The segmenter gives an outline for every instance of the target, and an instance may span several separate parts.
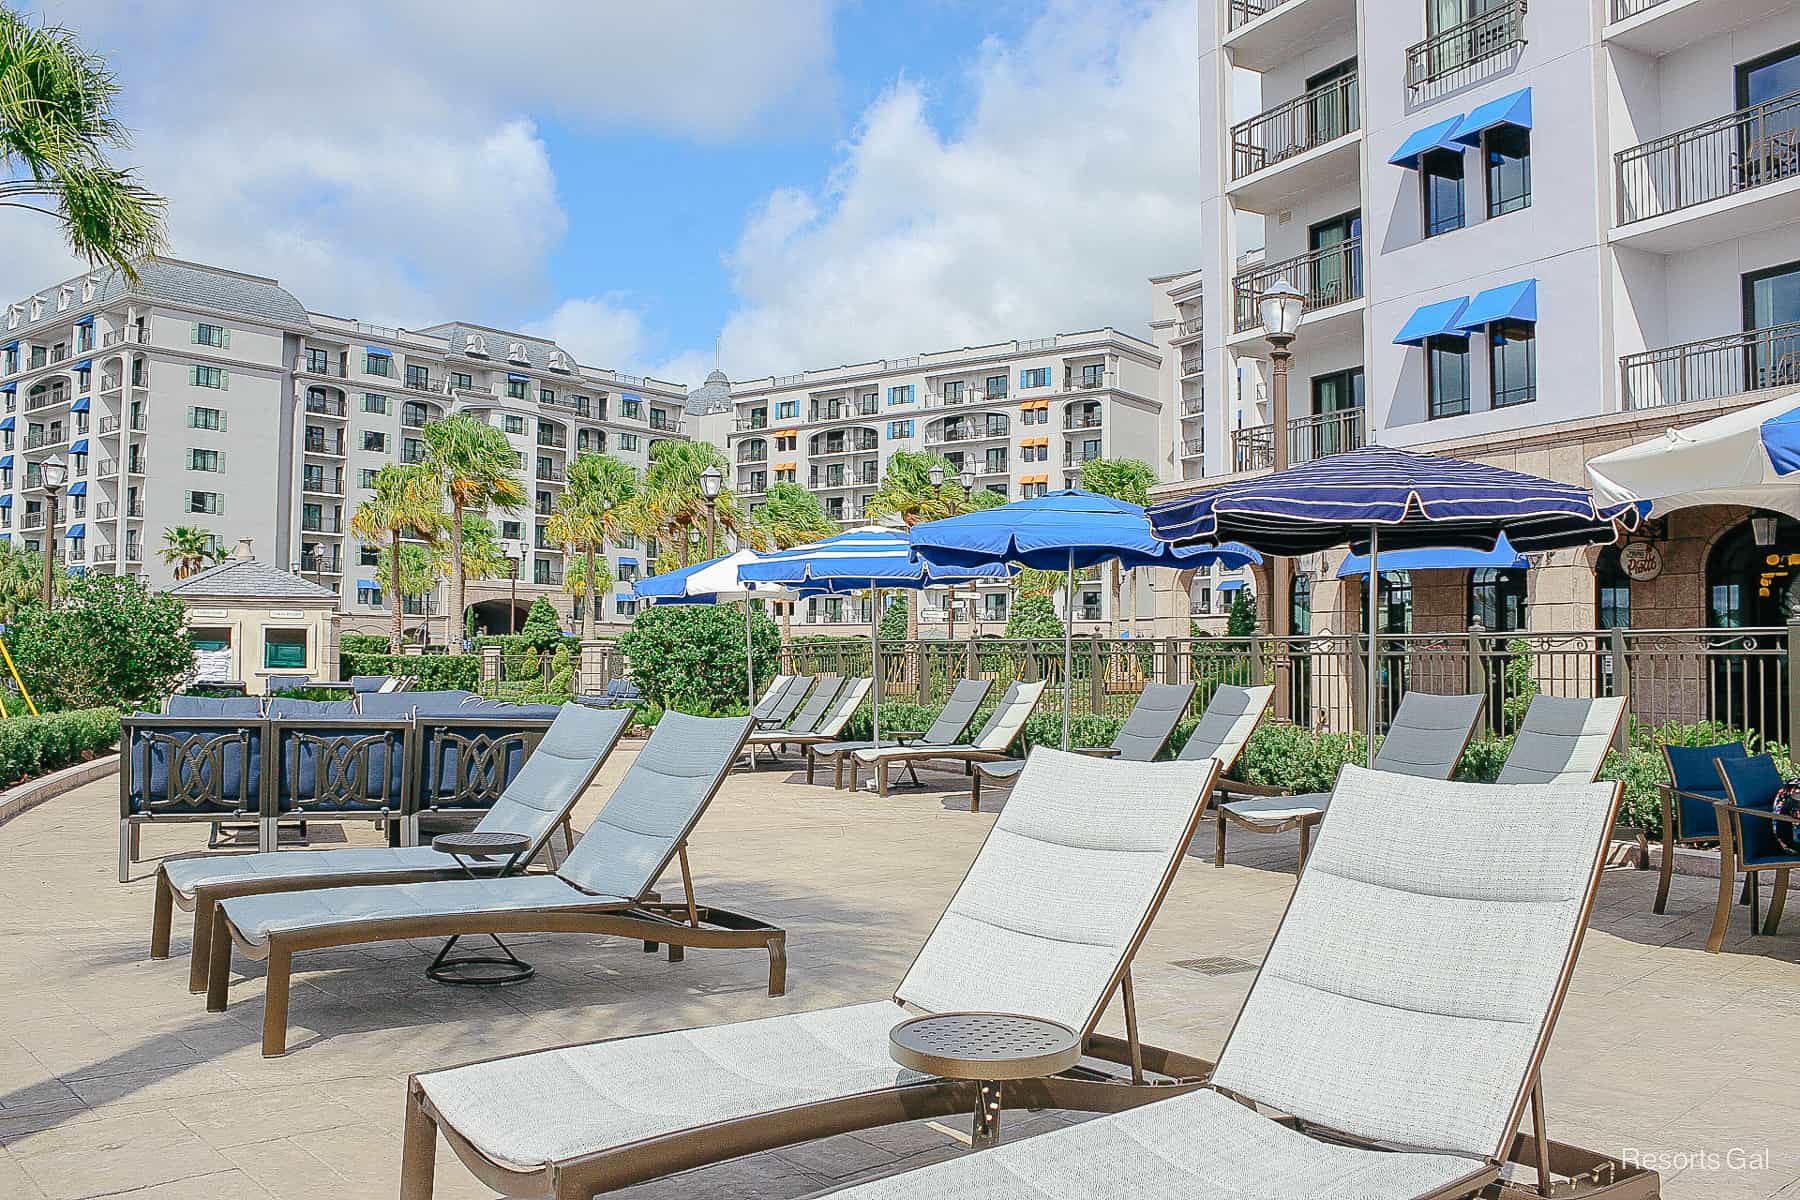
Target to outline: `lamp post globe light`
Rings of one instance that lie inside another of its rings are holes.
[[[717,557],[717,521],[716,517],[717,501],[722,487],[722,472],[715,464],[702,471],[700,479],[702,492],[707,504],[708,518],[708,558]]]
[[[976,473],[972,463],[965,462],[959,477],[959,481],[965,492],[972,493],[976,478]]]
[[[1289,280],[1281,279],[1272,284],[1259,298],[1259,313],[1264,334],[1270,346],[1271,376],[1271,469],[1277,473],[1290,466],[1290,440],[1288,391],[1291,348],[1305,311],[1305,297]],[[1269,560],[1270,594],[1268,601],[1269,630],[1271,637],[1283,638],[1291,631],[1292,565],[1288,558],[1275,556]],[[1290,717],[1291,695],[1287,680],[1286,655],[1278,655],[1275,706],[1277,717]]]
[[[61,456],[53,455],[40,464],[40,481],[45,490],[47,499],[46,514],[47,519],[44,558],[44,570],[42,584],[42,600],[47,608],[53,603],[53,589],[57,525],[57,496],[67,480],[67,467]]]
[[[946,476],[945,465],[941,462],[934,462],[928,470],[928,478],[933,489],[942,489]]]

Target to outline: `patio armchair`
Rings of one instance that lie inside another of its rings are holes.
[[[1033,682],[1015,681],[1004,694],[999,704],[981,728],[968,742],[936,746],[921,745],[872,747],[852,751],[849,757],[849,789],[857,789],[858,763],[874,767],[878,795],[888,795],[890,770],[895,765],[913,766],[926,761],[958,762],[971,772],[976,762],[1003,758],[1022,732],[1024,725],[1048,687],[1046,679]]]
[[[316,949],[404,940],[512,933],[575,933],[607,935],[668,947],[670,961],[680,961],[685,947],[767,949],[770,995],[781,995],[785,987],[785,933],[754,918],[697,903],[688,866],[687,841],[740,751],[751,726],[749,718],[700,718],[668,711],[577,845],[555,872],[384,885],[312,889],[226,898],[216,906],[208,954],[207,1011],[222,1012],[227,1007],[233,945],[248,958],[266,960],[262,1052],[271,1058],[286,1051],[290,977],[295,954]],[[652,890],[664,871],[679,859],[685,900],[665,903]]]
[[[1077,748],[1075,752],[1094,754],[1123,761],[1150,762],[1159,757],[1178,724],[1194,693],[1194,684],[1146,684],[1109,748]],[[975,763],[971,786],[971,812],[979,812],[981,790],[984,782],[1011,784],[1024,768],[1024,759],[1003,759]]]
[[[1345,767],[1317,845],[1207,1082],[1197,1089],[978,1153],[963,1155],[836,1193],[840,1200],[1156,1196],[1209,1200],[1318,1197],[1402,1200],[1545,1196],[1646,1200],[1660,1194],[1657,1174],[1626,1161],[1553,1141],[1548,1135],[1542,1066],[1592,909],[1618,807],[1619,784],[1495,785],[1449,783]]]
[[[913,745],[919,747],[948,746],[956,744],[964,737],[978,710],[992,686],[991,681],[983,679],[963,679],[958,682],[930,727]],[[812,783],[820,759],[829,759],[833,765],[833,786],[841,789],[843,770],[853,752],[874,747],[872,740],[823,741],[807,747],[807,783]]]
[[[194,913],[189,986],[194,993],[205,990],[213,915],[219,902],[231,897],[318,888],[459,878],[465,874],[455,858],[430,846],[292,851],[165,860],[157,872],[150,958],[168,958],[173,911],[177,907]],[[630,719],[624,710],[600,711],[567,704],[475,828],[478,832],[522,834],[531,842],[521,861],[527,864],[550,851],[555,830],[566,827],[569,814],[619,741]],[[478,870],[495,870],[502,864],[498,860],[475,864]]]
[[[459,821],[477,820],[491,809],[562,713],[554,706],[494,705],[476,700],[451,707],[447,704],[421,704],[414,712],[413,792],[400,833],[402,845],[420,842],[422,822],[430,821],[436,827],[452,827]],[[564,831],[567,846],[574,845],[565,814]]]
[[[787,730],[760,730],[752,733],[747,743],[752,769],[755,764],[755,752],[758,747],[766,749],[772,759],[779,749],[794,745],[803,751],[812,746],[827,743],[839,738],[845,726],[871,690],[872,678],[864,677],[847,680],[808,732],[794,732],[799,721],[791,722]]]
[[[1717,803],[1720,856],[1720,891],[1707,944],[1708,953],[1719,953],[1727,932],[1737,874],[1744,875],[1749,901],[1749,933],[1773,936],[1778,930],[1791,870],[1800,868],[1800,855],[1788,851],[1778,840],[1778,825],[1788,825],[1786,841],[1800,843],[1800,817],[1774,813],[1772,805],[1785,782],[1769,754],[1748,757],[1722,756],[1716,763],[1726,797]],[[1773,891],[1766,925],[1761,921],[1759,873],[1773,873]]]
[[[1716,804],[1727,799],[1718,764],[1725,760],[1747,758],[1747,748],[1742,741],[1698,747],[1664,745],[1663,750],[1670,781],[1658,787],[1662,813],[1662,849],[1659,879],[1653,910],[1657,914],[1664,913],[1672,879],[1676,847],[1711,848],[1721,840]]]
[[[1403,698],[1374,757],[1373,770],[1436,780],[1450,780],[1476,728],[1486,698],[1483,694],[1443,695],[1409,692]],[[1225,866],[1226,827],[1230,823],[1250,832],[1273,834],[1298,829],[1300,838],[1298,865],[1306,865],[1311,831],[1324,817],[1333,793],[1259,796],[1219,804],[1215,828],[1215,867]]]
[[[787,684],[781,691],[766,698],[768,702],[767,710],[759,714],[753,715],[754,727],[759,729],[778,728],[786,724],[799,709],[813,685],[815,677],[810,675],[798,675],[789,679]],[[761,709],[763,704],[756,706]]]
[[[430,1200],[438,1132],[483,1185],[513,1197],[584,1197],[700,1165],[836,1133],[972,1111],[976,1087],[897,1068],[887,1051],[890,1028],[916,1012],[1001,1011],[1053,1019],[1078,1032],[1088,1064],[1048,1080],[1008,1084],[1008,1095],[1042,1106],[1102,1111],[1196,1085],[1208,1064],[1141,1043],[1132,980],[1133,962],[1194,834],[1217,768],[1212,762],[1116,763],[1040,748],[1033,753],[1007,804],[892,997],[848,1006],[584,1044],[416,1074],[409,1080],[402,1165],[402,1200]],[[1096,1026],[1115,998],[1123,1008],[1125,1039],[1099,1034]]]

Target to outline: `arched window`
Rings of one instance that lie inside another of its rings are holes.
[[[1309,636],[1312,631],[1312,584],[1309,576],[1304,573],[1295,573],[1292,583],[1291,612],[1290,626],[1292,633],[1298,636]]]
[[[1410,633],[1413,613],[1412,590],[1409,573],[1405,571],[1382,571],[1378,598],[1378,606],[1381,622],[1381,633],[1395,635]],[[1368,633],[1367,604],[1362,602],[1359,606],[1361,632]]]
[[[1716,628],[1766,627],[1784,625],[1800,600],[1800,523],[1786,516],[1778,516],[1772,545],[1757,546],[1751,520],[1745,520],[1728,532],[1714,546],[1707,560],[1707,625]]]
[[[1472,625],[1479,623],[1484,629],[1501,632],[1525,629],[1526,601],[1526,582],[1524,568],[1479,568],[1470,572],[1467,605],[1467,624]]]
[[[1620,549],[1616,544],[1602,548],[1595,565],[1596,597],[1596,627],[1603,629],[1629,629],[1631,624],[1631,581],[1622,568]]]

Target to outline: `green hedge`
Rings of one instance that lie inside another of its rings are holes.
[[[415,655],[357,654],[345,656],[347,676],[362,675],[410,675],[416,677],[415,690],[478,690],[480,682],[480,658],[475,655]]]
[[[120,713],[114,708],[91,708],[44,714],[40,716],[18,716],[0,722],[0,786],[9,786],[23,779],[81,761],[116,746],[120,736]]]

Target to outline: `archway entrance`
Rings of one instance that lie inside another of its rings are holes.
[[[1706,610],[1708,627],[1721,630],[1751,630],[1783,627],[1800,609],[1800,521],[1760,512],[1729,530],[1712,548],[1706,563]],[[1770,653],[1765,639],[1746,634],[1712,638],[1708,671],[1708,714],[1713,720],[1761,731],[1771,739],[1786,739],[1787,667],[1784,658]],[[1757,544],[1758,525],[1765,525],[1765,544]],[[1772,538],[1766,524],[1772,520]]]
[[[503,635],[523,627],[531,603],[529,598],[521,597],[514,608],[506,597],[479,601],[468,606],[474,617],[476,636],[491,635]],[[508,608],[513,607],[514,620],[509,629]]]

